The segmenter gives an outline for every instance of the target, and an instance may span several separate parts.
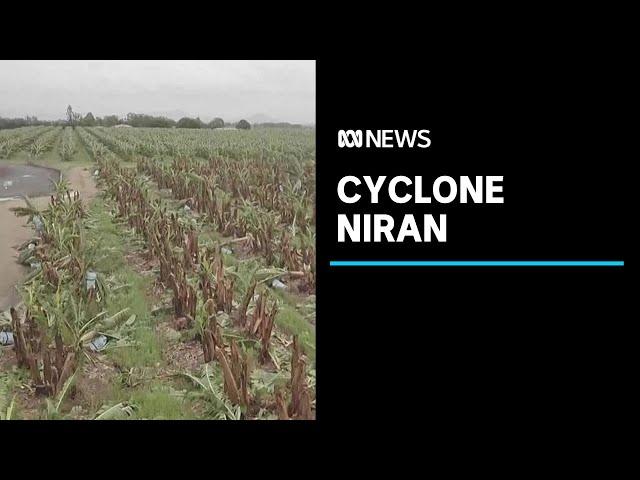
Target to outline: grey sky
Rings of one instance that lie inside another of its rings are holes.
[[[315,61],[65,61],[61,60],[31,61],[4,61],[0,62],[0,117],[22,117],[33,114],[41,119],[50,120],[64,117],[67,105],[84,114],[90,111],[96,116],[115,114],[122,116],[129,112],[166,115],[176,119],[182,116],[199,116],[205,122],[218,115],[228,122],[263,115],[273,120],[299,123],[315,123]]]

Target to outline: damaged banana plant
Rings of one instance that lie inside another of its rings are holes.
[[[14,214],[27,217],[38,235],[24,245],[20,258],[25,263],[29,263],[34,270],[24,283],[22,288],[25,311],[22,316],[14,309],[10,310],[14,337],[14,349],[18,365],[27,368],[37,391],[51,397],[56,396],[80,365],[83,349],[82,338],[87,325],[96,320],[87,318],[88,305],[104,299],[104,288],[100,282],[94,282],[91,289],[86,286],[85,279],[92,266],[92,256],[84,241],[84,221],[86,214],[78,193],[70,190],[67,182],[61,181],[55,184],[55,193],[51,196],[48,208],[41,212],[26,198],[26,206],[13,208]]]

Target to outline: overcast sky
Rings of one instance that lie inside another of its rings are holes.
[[[1,60],[0,65],[0,117],[22,117],[33,114],[41,119],[50,120],[64,118],[67,105],[71,104],[74,110],[85,114],[90,111],[96,116],[115,114],[123,116],[130,112],[169,116],[176,119],[182,116],[199,116],[204,122],[218,116],[229,122],[258,115],[264,115],[274,120],[296,123],[315,123],[315,61],[52,61],[11,61]]]

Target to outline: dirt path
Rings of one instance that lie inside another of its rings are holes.
[[[11,209],[12,207],[25,205],[23,200],[0,201],[0,312],[19,302],[19,296],[15,287],[29,270],[16,262],[18,254],[16,247],[33,236],[33,231],[31,227],[26,225],[26,218],[15,216]],[[87,202],[94,197],[97,191],[90,170],[79,167],[74,167],[64,177],[68,179],[73,189],[78,190],[82,199]],[[49,196],[33,199],[33,203],[39,208],[47,208]]]
[[[83,167],[75,167],[65,174],[62,175],[70,182],[73,189],[78,191],[81,199],[85,202],[89,202],[96,195],[97,191],[92,175],[92,171],[91,167],[81,168]]]

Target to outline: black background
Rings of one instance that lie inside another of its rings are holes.
[[[321,422],[356,424],[359,433],[410,425],[434,438],[465,433],[508,435],[521,440],[543,433],[551,444],[560,440],[601,447],[623,396],[624,332],[628,326],[626,281],[631,264],[624,251],[629,220],[628,155],[624,150],[626,100],[620,89],[624,64],[612,52],[595,48],[586,40],[577,45],[556,37],[550,41],[498,50],[488,47],[453,49],[438,57],[320,58],[317,65],[318,79],[318,417]],[[336,196],[337,180],[346,175],[422,175],[429,179],[441,175],[504,175],[504,204],[469,205],[369,205],[366,194],[356,205],[343,205]],[[405,214],[447,213],[448,237],[447,243],[337,243],[337,213],[377,213]],[[626,260],[625,268],[331,268],[328,261],[356,259]],[[336,142],[339,129],[430,129],[432,146],[426,149],[339,149]]]

